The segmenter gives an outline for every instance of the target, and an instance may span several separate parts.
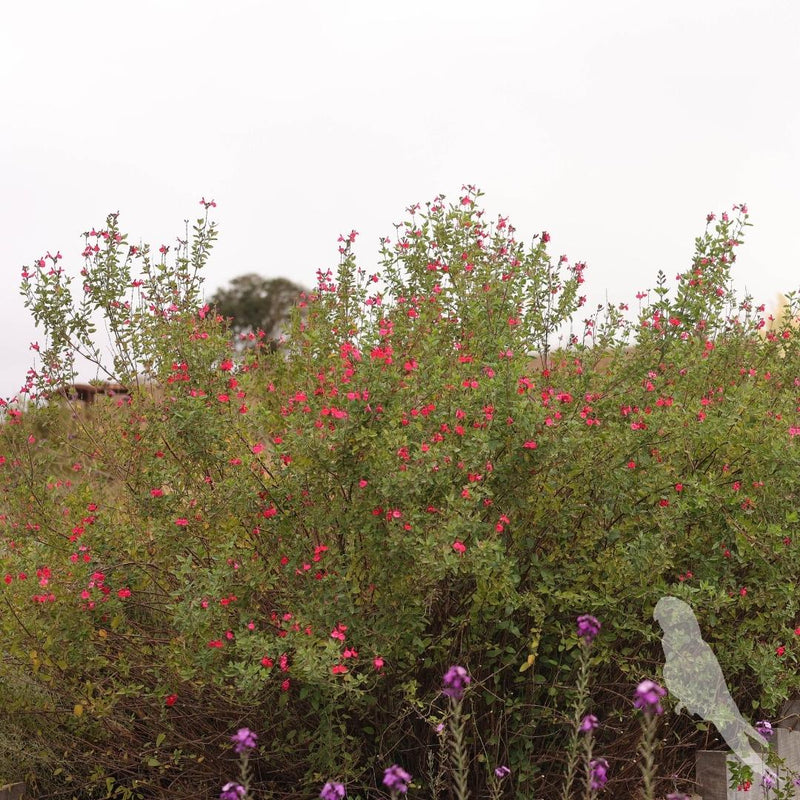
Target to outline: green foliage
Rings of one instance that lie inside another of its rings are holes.
[[[652,675],[662,656],[651,609],[665,593],[690,602],[742,706],[772,711],[799,685],[795,553],[797,546],[795,414],[800,361],[789,308],[783,323],[763,339],[748,304],[727,306],[730,264],[747,218],[744,211],[708,230],[673,299],[665,286],[632,324],[610,308],[603,322],[590,318],[582,341],[551,353],[551,343],[580,307],[584,265],[550,261],[545,234],[524,248],[505,219],[486,222],[476,191],[468,187],[455,206],[440,199],[412,209],[393,240],[384,240],[376,274],[358,268],[347,236],[337,273],[325,273],[294,318],[286,352],[232,351],[224,320],[200,306],[198,277],[216,232],[204,218],[173,269],[129,249],[112,216],[86,266],[87,299],[73,304],[64,273],[31,267],[22,285],[32,312],[49,337],[30,391],[40,396],[72,377],[73,351],[87,354],[132,388],[132,397],[69,410],[55,402],[8,415],[0,433],[2,508],[0,633],[6,645],[0,668],[13,743],[30,742],[24,754],[0,739],[0,772],[13,766],[38,777],[42,789],[74,785],[91,797],[122,791],[192,797],[217,791],[231,761],[217,755],[221,733],[242,725],[266,733],[252,767],[254,785],[290,794],[337,777],[355,794],[377,785],[383,768],[396,760],[417,776],[436,775],[427,754],[440,746],[441,674],[457,662],[473,675],[470,712],[464,720],[476,745],[468,755],[478,797],[495,764],[511,766],[514,796],[540,796],[562,767],[570,684],[579,663],[573,618],[588,611],[604,622],[591,662],[598,680],[591,710],[602,720],[595,745],[620,783],[638,774],[633,760],[638,726],[618,688]],[[108,365],[93,338],[97,313],[106,318],[117,349]],[[694,724],[684,715],[669,730],[670,746],[698,742]],[[683,762],[680,748],[670,747],[670,771]]]

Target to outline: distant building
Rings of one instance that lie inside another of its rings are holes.
[[[98,384],[76,383],[65,386],[60,388],[56,393],[69,400],[82,402],[86,404],[90,404],[94,403],[97,396],[102,395],[127,400],[130,396],[130,390],[122,384],[109,382],[104,382]]]

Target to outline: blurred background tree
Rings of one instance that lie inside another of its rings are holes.
[[[248,341],[259,341],[270,342],[276,345],[288,322],[292,309],[304,291],[303,287],[285,278],[266,278],[255,273],[250,273],[233,278],[227,288],[219,288],[209,300],[218,313],[231,320],[231,331],[234,336],[237,347],[247,346]],[[263,331],[263,338],[258,334]]]

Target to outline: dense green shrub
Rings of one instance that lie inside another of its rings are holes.
[[[231,353],[224,322],[202,306],[200,273],[216,232],[204,217],[172,266],[128,245],[112,215],[103,231],[88,233],[81,299],[75,299],[56,256],[24,270],[23,292],[49,339],[28,388],[36,399],[23,414],[10,409],[0,434],[3,529],[0,543],[3,710],[12,724],[0,740],[0,775],[37,778],[39,789],[97,796],[206,796],[219,787],[233,756],[216,756],[231,730],[244,724],[263,733],[253,779],[282,797],[302,796],[333,776],[348,781],[350,797],[365,796],[392,760],[407,767],[428,797],[443,707],[438,698],[441,673],[452,663],[464,664],[474,679],[468,723],[477,737],[472,774],[480,787],[499,762],[512,768],[511,796],[540,797],[562,767],[571,682],[578,661],[574,616],[589,611],[605,624],[593,654],[598,741],[620,793],[635,771],[629,685],[658,672],[661,654],[652,608],[662,595],[672,593],[692,604],[743,709],[774,711],[798,683],[797,506],[795,425],[800,369],[792,306],[767,338],[748,299],[737,305],[729,290],[729,270],[748,218],[745,207],[709,225],[673,297],[663,275],[631,324],[615,306],[577,324],[584,265],[550,258],[544,233],[525,248],[505,218],[488,223],[470,186],[456,204],[417,205],[382,248],[377,274],[357,268],[352,235],[340,238],[340,265],[305,298],[285,351]],[[42,397],[71,378],[75,351],[106,364],[95,330],[102,314],[116,347],[106,372],[131,387],[132,397],[80,408]],[[693,721],[667,714],[662,722],[664,772],[688,775],[689,746],[705,740]],[[567,329],[568,341],[555,352],[548,348]]]

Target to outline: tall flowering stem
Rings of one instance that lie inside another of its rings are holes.
[[[490,794],[490,800],[500,800],[502,793],[502,784],[505,778],[506,778],[511,774],[511,770],[506,766],[502,765],[495,768],[489,784]]]
[[[251,779],[249,760],[250,754],[257,746],[257,734],[247,728],[241,728],[231,738],[235,751],[239,756],[240,771],[239,782],[229,782],[224,786],[220,795],[220,800],[245,800],[248,796]]]
[[[447,734],[444,722],[439,722],[434,729],[437,735],[438,741],[438,745],[435,749],[435,754],[433,748],[429,749],[427,754],[428,764],[428,772],[429,784],[431,788],[431,800],[439,800],[445,788],[447,767]]]
[[[592,644],[601,627],[599,621],[591,615],[581,615],[577,620],[577,631],[580,648],[578,676],[572,718],[572,728],[567,749],[567,763],[562,794],[563,800],[570,800],[580,756],[582,734],[587,734],[591,739],[591,730],[583,732],[582,728],[588,707],[590,666],[589,657]],[[587,776],[586,783],[588,794],[590,782],[591,741],[589,747],[586,763]]]
[[[639,752],[642,758],[640,765],[643,779],[643,800],[653,800],[655,795],[655,754],[657,747],[656,737],[657,719],[653,713],[645,713],[642,723],[643,736],[639,745]]]
[[[445,673],[443,693],[449,698],[450,713],[448,719],[448,726],[450,734],[450,748],[451,764],[456,800],[468,800],[469,792],[467,783],[468,775],[468,770],[465,740],[465,724],[462,714],[464,692],[471,679],[465,668],[458,666],[453,666]]]
[[[643,735],[639,747],[641,758],[640,766],[643,780],[643,800],[654,800],[655,794],[655,755],[657,748],[657,740],[656,733],[658,725],[658,718],[663,712],[661,701],[667,691],[651,680],[644,680],[637,687],[634,699],[634,707],[643,711],[642,726]]]
[[[584,794],[585,800],[590,800],[595,797],[598,786],[598,776],[599,772],[596,766],[597,762],[593,759],[593,751],[594,739],[593,732],[599,723],[595,716],[590,714],[584,717],[579,727],[579,731],[583,734],[583,740],[582,744],[583,756],[582,756],[585,769],[585,785]]]
[[[466,750],[464,742],[464,721],[462,717],[462,700],[450,698],[450,716],[448,720],[450,735],[451,763],[452,767],[454,788],[457,800],[469,800],[469,791],[467,785],[467,775]]]

